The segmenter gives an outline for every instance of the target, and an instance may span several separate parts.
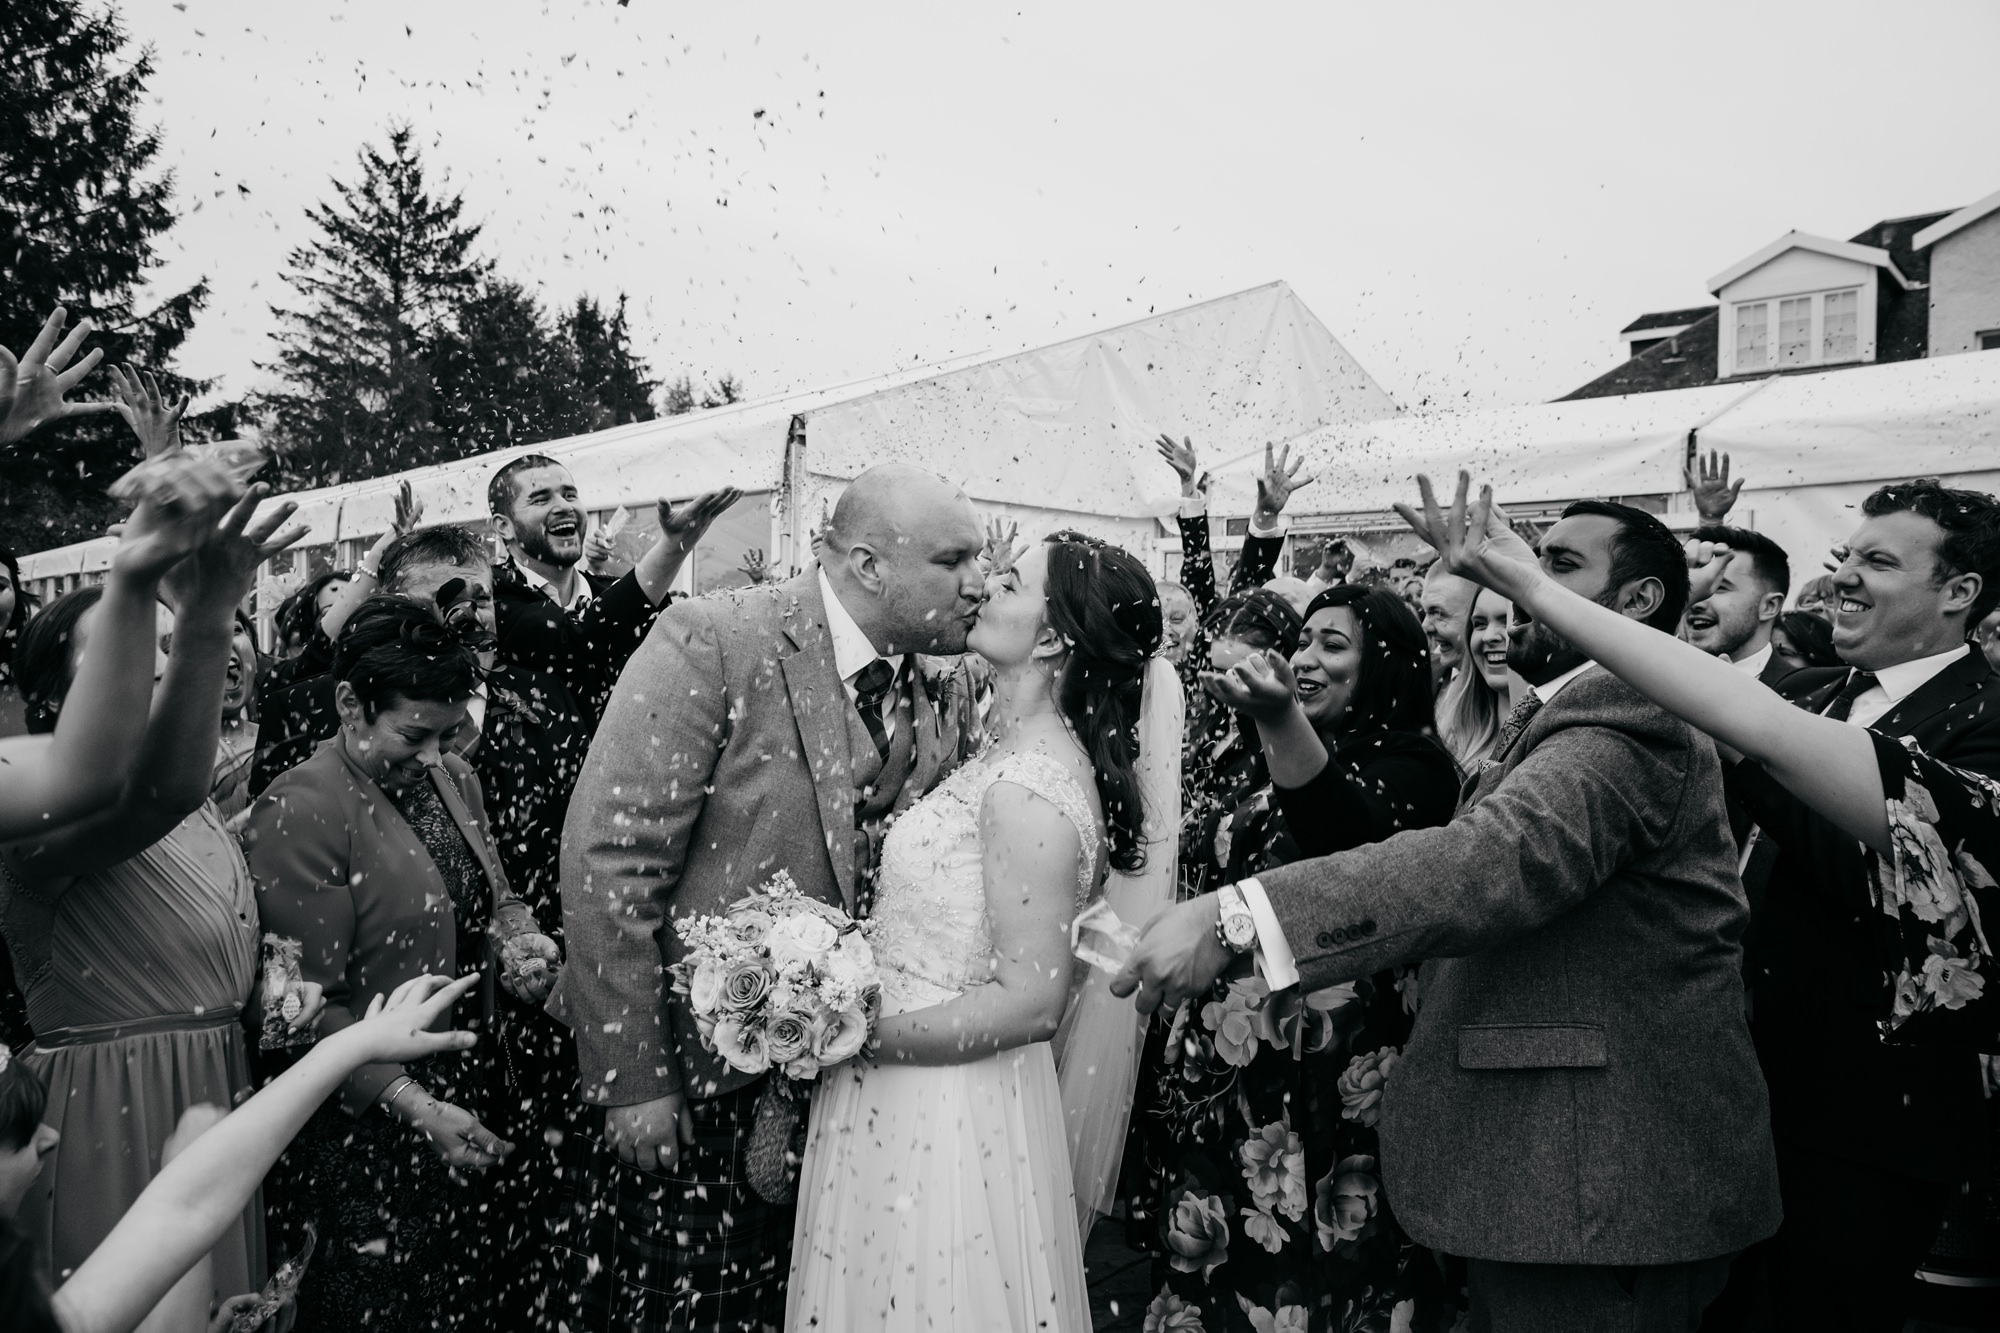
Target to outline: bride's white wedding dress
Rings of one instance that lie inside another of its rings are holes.
[[[954,1066],[856,1065],[828,1071],[813,1094],[787,1303],[789,1330],[1089,1330],[1090,1321],[1063,1116],[1051,1047],[1043,1041]],[[1082,840],[1076,890],[1079,907],[1091,889],[1100,838],[1085,794],[1068,768],[1044,752],[973,760],[899,818],[883,844],[871,938],[883,981],[885,1015],[940,1005],[989,978],[993,947],[986,912],[978,816],[988,786],[1010,781],[1052,803],[1076,825]]]

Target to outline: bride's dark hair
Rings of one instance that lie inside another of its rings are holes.
[[[1163,619],[1156,583],[1141,563],[1125,550],[1072,530],[1050,534],[1045,594],[1049,623],[1065,640],[1071,650],[1057,685],[1057,703],[1090,754],[1105,815],[1112,866],[1127,873],[1144,867],[1143,796],[1135,770],[1139,754],[1138,730],[1147,664],[1162,645]]]

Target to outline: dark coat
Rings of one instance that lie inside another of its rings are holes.
[[[527,583],[511,560],[494,566],[494,594],[500,657],[516,666],[558,679],[584,708],[587,721],[594,727],[627,661],[637,649],[667,601],[655,605],[648,600],[632,572],[610,581],[585,573],[594,598],[581,609],[567,613],[539,588]]]

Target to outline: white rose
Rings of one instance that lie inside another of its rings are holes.
[[[853,954],[843,948],[829,955],[820,966],[820,974],[831,985],[842,990],[857,992],[873,978],[873,965],[864,965],[858,962]]]
[[[862,1049],[868,1038],[869,1026],[867,1018],[861,1008],[854,1007],[827,1016],[815,1047],[814,1054],[821,1065],[832,1065],[850,1059]]]
[[[748,1026],[738,1016],[732,1015],[718,1021],[712,1034],[718,1052],[727,1064],[740,1072],[753,1075],[764,1073],[769,1067],[770,1061],[764,1035],[760,1029]]]
[[[774,968],[782,968],[793,962],[818,963],[835,945],[839,936],[833,925],[815,914],[801,913],[781,919],[766,936],[765,941]]]
[[[690,1004],[695,1013],[702,1016],[713,1015],[719,1006],[722,997],[723,983],[727,970],[717,958],[704,958],[697,967],[690,982]]]
[[[860,930],[851,930],[840,935],[838,955],[853,962],[855,966],[861,969],[872,971],[876,965],[871,943]]]
[[[787,1063],[784,1067],[785,1076],[798,1081],[808,1081],[816,1078],[821,1070],[820,1062],[809,1053],[801,1055]]]

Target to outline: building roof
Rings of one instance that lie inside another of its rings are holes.
[[[1555,401],[1565,401],[1687,388],[1712,383],[1717,379],[1719,318],[1716,307],[1703,307],[1699,317],[1684,330],[1649,348],[1610,371]]]
[[[1641,315],[1619,331],[1622,334],[1632,334],[1655,329],[1672,328],[1684,328],[1717,310],[1714,304],[1668,311],[1649,312]]]
[[[2000,191],[1996,191],[1972,204],[1946,215],[1915,233],[1912,244],[1918,249],[1925,249],[2000,209]]]
[[[1876,245],[1837,240],[1794,230],[1787,233],[1713,277],[1707,283],[1708,290],[1718,294],[1725,287],[1792,249],[1803,249],[1882,268],[1892,276],[1900,287],[1908,290],[1913,283],[1894,262],[1889,251]]]
[[[1912,286],[1927,283],[1930,257],[1926,250],[1916,244],[1915,238],[1933,223],[1950,215],[1951,210],[1941,210],[1879,221],[1850,239],[1852,243],[1886,250],[1898,271],[1907,278]]]

